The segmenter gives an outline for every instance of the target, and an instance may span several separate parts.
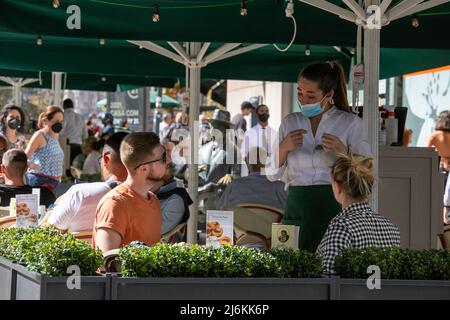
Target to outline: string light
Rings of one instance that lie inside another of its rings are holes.
[[[248,13],[246,5],[245,0],[241,0],[240,13],[241,16],[246,16]]]
[[[101,81],[104,82],[106,82],[107,78],[106,80],[106,77],[102,76],[104,77],[101,77]]]
[[[159,9],[157,4],[155,4],[153,8],[152,21],[155,23],[159,22],[160,18],[160,16]]]
[[[351,48],[350,54],[351,53],[353,56],[355,53],[355,48]]]
[[[102,38],[99,40],[100,45],[105,45],[106,43],[106,39]]]
[[[143,46],[139,46],[139,49],[143,49]]]
[[[60,1],[58,0],[54,0],[52,1],[53,3],[53,7],[55,8],[59,8],[60,6]]]
[[[415,13],[412,17],[412,21],[411,23],[414,28],[418,28],[419,26],[419,22],[418,18],[416,14]]]
[[[42,36],[38,36],[37,39],[36,43],[37,43],[38,46],[41,46],[43,44],[43,40]]]
[[[305,50],[305,54],[306,56],[310,56],[311,54],[311,50],[309,45],[307,45]]]

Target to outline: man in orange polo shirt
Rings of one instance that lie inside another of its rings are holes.
[[[133,241],[143,242],[150,245],[158,242],[161,237],[161,213],[159,201],[155,195],[149,191],[157,181],[161,180],[170,161],[163,146],[159,143],[159,137],[154,133],[144,132],[130,133],[121,143],[120,152],[121,161],[126,167],[128,174],[126,181],[109,192],[101,199],[96,211],[96,220],[93,232],[93,248],[99,247],[103,252],[122,247]]]

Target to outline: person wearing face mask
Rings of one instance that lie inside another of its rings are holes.
[[[0,117],[0,129],[1,133],[7,137],[8,141],[8,150],[13,148],[18,149],[25,150],[26,146],[26,141],[25,137],[19,133],[23,133],[25,116],[23,110],[19,107],[15,105],[7,105],[1,110]]]
[[[315,251],[331,219],[339,213],[340,207],[334,198],[331,183],[331,173],[330,169],[336,160],[338,154],[357,154],[368,157],[372,157],[371,148],[368,142],[367,126],[359,117],[351,112],[348,104],[344,74],[341,64],[329,61],[312,63],[304,68],[299,75],[297,85],[297,95],[300,112],[294,112],[284,118],[279,129],[278,146],[271,158],[271,165],[268,174],[269,179],[276,180],[282,177],[288,191],[288,196],[283,219],[284,224],[300,226],[299,249],[315,252]]]
[[[64,114],[62,109],[56,106],[48,106],[45,111],[40,114],[38,125],[40,129],[34,133],[25,151],[30,161],[30,169],[26,176],[29,185],[34,186],[41,186],[49,188],[53,193],[61,180],[63,172],[64,153],[58,141],[57,134],[62,131],[63,126]]]
[[[256,114],[258,121],[258,123],[250,129],[245,132],[244,138],[240,149],[242,158],[244,159],[252,148],[259,148],[260,152],[264,152],[264,158],[269,157],[273,152],[273,144],[277,139],[278,134],[276,130],[269,126],[268,122],[270,115],[269,109],[267,105],[261,104],[256,109]],[[246,177],[247,168],[244,169],[242,175]]]

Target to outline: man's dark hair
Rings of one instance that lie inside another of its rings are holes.
[[[122,132],[117,132],[112,135],[107,139],[103,148],[103,153],[108,152],[110,153],[111,157],[110,156],[111,160],[112,161],[116,163],[120,163],[121,162],[120,155],[120,147],[121,143],[123,140],[129,133],[120,131]]]
[[[252,109],[253,107],[253,106],[249,101],[245,101],[243,102],[242,102],[241,106],[241,110],[248,109]]]
[[[23,150],[17,149],[9,149],[3,156],[2,161],[2,165],[4,165],[9,176],[23,176],[27,170],[28,164],[28,160],[27,156]]]
[[[438,116],[435,127],[435,130],[444,131],[450,131],[450,112],[446,110],[447,111],[442,111]]]
[[[269,109],[267,105],[263,104],[259,104],[261,105],[258,105],[255,111],[258,112],[258,110],[262,107],[267,107]]]
[[[63,109],[66,110],[64,109],[74,108],[74,105],[72,100],[68,98],[64,100],[63,103]]]

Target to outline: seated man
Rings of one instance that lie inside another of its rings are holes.
[[[120,157],[120,145],[127,133],[123,132],[118,132],[109,137],[105,144],[100,160],[101,163],[102,177],[105,182],[98,182],[78,184],[71,187],[67,192],[57,199],[56,205],[50,213],[48,219],[48,224],[52,225],[61,231],[68,231],[72,232],[88,230],[92,230],[94,225],[96,209],[99,202],[110,190],[126,179],[127,175],[126,169],[122,163]]]
[[[29,186],[24,183],[24,176],[28,166],[28,160],[25,152],[19,149],[10,149],[3,154],[1,169],[2,174],[4,178],[4,184],[0,184],[0,206],[10,206],[10,199],[15,197],[18,194],[31,194],[33,187]],[[51,191],[44,187],[37,187],[41,190],[40,201],[40,205],[44,205],[47,207],[51,205],[55,202],[55,197]]]
[[[177,187],[177,182],[173,176],[174,166],[171,164],[168,168],[162,180],[155,184],[156,195],[160,201],[162,216],[162,221],[161,234],[164,234],[170,231],[179,224],[188,220],[189,218],[189,207],[193,202],[185,188]]]
[[[287,193],[284,189],[284,183],[280,181],[270,182],[266,176],[261,174],[261,170],[265,167],[266,159],[266,152],[260,152],[260,148],[256,147],[250,149],[245,159],[246,164],[249,170],[249,176],[244,177],[234,180],[231,184],[227,186],[218,202],[217,207],[220,208],[246,203],[266,205],[281,209],[284,209],[287,197]]]
[[[166,157],[166,152],[164,148],[159,142],[159,137],[155,133],[147,132],[137,132],[128,134],[122,142],[120,149],[121,159],[127,170],[128,175],[126,181],[109,192],[102,198],[97,208],[96,217],[93,233],[93,248],[99,248],[104,252],[122,247],[134,241],[144,242],[149,245],[159,242],[161,238],[161,213],[160,204],[155,194],[150,191],[154,186],[156,182],[162,179],[170,162],[170,157]]]

